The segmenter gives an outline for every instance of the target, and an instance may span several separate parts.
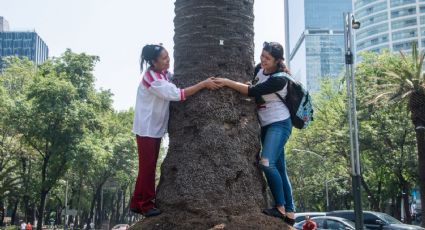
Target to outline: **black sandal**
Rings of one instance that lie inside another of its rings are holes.
[[[289,225],[292,226],[295,224],[295,219],[290,218],[286,216],[284,216],[283,221]]]
[[[274,208],[264,209],[262,212],[265,214],[270,216],[279,218],[285,221],[286,216],[281,213],[276,207],[272,207]]]

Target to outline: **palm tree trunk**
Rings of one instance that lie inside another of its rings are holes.
[[[418,151],[418,159],[419,177],[420,195],[422,207],[421,213],[423,218],[425,215],[425,209],[423,205],[425,204],[425,94],[418,91],[414,91],[411,95],[409,99],[409,109],[411,112],[411,118],[415,128],[417,145]],[[422,221],[422,227],[425,227],[425,221]]]
[[[416,129],[416,136],[418,152],[418,162],[419,174],[419,178],[420,184],[419,182],[420,190],[420,197],[422,206],[422,210],[421,213],[422,217],[425,217],[425,206],[424,208],[425,200],[425,129]],[[422,227],[425,227],[425,221],[422,221]]]
[[[286,229],[282,220],[265,216],[260,211],[266,207],[266,187],[264,179],[256,163],[260,146],[258,125],[253,101],[229,89],[222,89],[215,92],[205,90],[183,102],[172,104],[169,129],[170,144],[168,153],[161,168],[161,176],[157,194],[157,204],[164,213],[156,218],[148,218],[138,225],[143,229],[208,229],[223,223],[228,229]],[[175,71],[174,80],[179,87],[187,87],[216,74],[245,83],[252,78],[254,65],[253,22],[253,0],[176,0],[175,5],[176,16],[174,20],[175,29],[174,44]]]

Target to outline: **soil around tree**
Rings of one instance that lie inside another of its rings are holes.
[[[231,215],[227,216],[219,215],[214,215],[213,213],[197,214],[190,213],[183,211],[177,211],[173,213],[164,213],[158,216],[147,218],[145,218],[134,225],[129,229],[134,230],[189,230],[216,230],[220,229],[243,230],[283,230],[296,229],[283,222],[283,220],[265,215],[260,212],[256,213],[249,213],[238,215]]]

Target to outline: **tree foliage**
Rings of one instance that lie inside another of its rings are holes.
[[[97,90],[94,86],[93,70],[98,57],[85,54],[77,54],[67,49],[61,57],[51,59],[39,66],[34,66],[30,61],[13,58],[5,59],[5,67],[0,76],[0,179],[0,203],[9,203],[8,207],[17,206],[16,210],[8,210],[24,216],[26,221],[34,221],[35,208],[37,207],[38,230],[44,220],[55,219],[56,224],[61,224],[61,211],[65,206],[64,180],[70,186],[68,206],[79,210],[79,220],[90,218],[90,203],[94,196],[96,205],[100,206],[99,195],[92,188],[101,189],[106,180],[118,181],[117,188],[131,190],[131,183],[134,179],[136,158],[134,138],[131,133],[132,111],[116,112],[112,109],[112,93],[108,90]],[[125,208],[118,211],[114,211],[116,215],[124,216]],[[20,195],[15,194],[9,197],[10,191],[20,191]],[[112,206],[108,212],[112,213]]]
[[[389,72],[402,68],[404,59],[387,51],[381,54],[369,53],[362,54],[362,60],[358,65],[356,70],[357,100],[357,108],[359,129],[359,139],[362,175],[363,205],[365,210],[390,211],[392,215],[400,218],[400,208],[401,199],[407,199],[410,191],[417,186],[418,181],[417,166],[417,157],[415,151],[415,134],[405,105],[390,103],[375,99],[380,96],[385,85],[395,84],[394,80]],[[338,79],[324,79],[319,92],[314,96],[315,108],[315,119],[311,126],[306,130],[295,132],[285,150],[289,152],[288,165],[294,188],[296,200],[302,210],[326,210],[325,182],[328,181],[330,209],[353,209],[350,174],[351,170],[349,132],[347,113],[347,100],[345,82],[342,77]],[[315,153],[323,158],[316,156],[308,151]],[[293,151],[298,149],[303,151]]]

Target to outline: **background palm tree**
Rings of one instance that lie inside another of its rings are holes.
[[[157,195],[157,202],[164,213],[157,217],[147,219],[136,226],[144,229],[208,229],[213,227],[231,229],[287,229],[282,220],[266,216],[260,212],[266,205],[266,188],[264,179],[256,164],[259,147],[258,127],[253,102],[229,89],[223,89],[212,92],[206,90],[182,103],[176,103],[172,105],[169,133],[170,141],[168,154],[162,165],[162,172]],[[176,16],[174,20],[175,30],[174,43],[175,71],[175,81],[177,85],[184,87],[216,74],[236,80],[245,82],[252,78],[254,62],[253,25],[253,0],[176,0],[175,5]]]
[[[382,99],[395,102],[407,102],[407,107],[411,114],[411,119],[415,129],[417,145],[418,155],[419,180],[421,197],[422,211],[422,216],[425,216],[425,209],[423,205],[425,204],[425,74],[423,71],[423,64],[425,56],[425,51],[418,52],[417,44],[413,42],[412,49],[411,58],[407,57],[401,50],[400,52],[402,61],[401,66],[398,70],[385,72],[391,78],[389,83],[379,85],[379,79],[377,80],[380,90],[380,94],[376,97],[375,101]],[[425,226],[425,222],[423,221],[421,226]]]

